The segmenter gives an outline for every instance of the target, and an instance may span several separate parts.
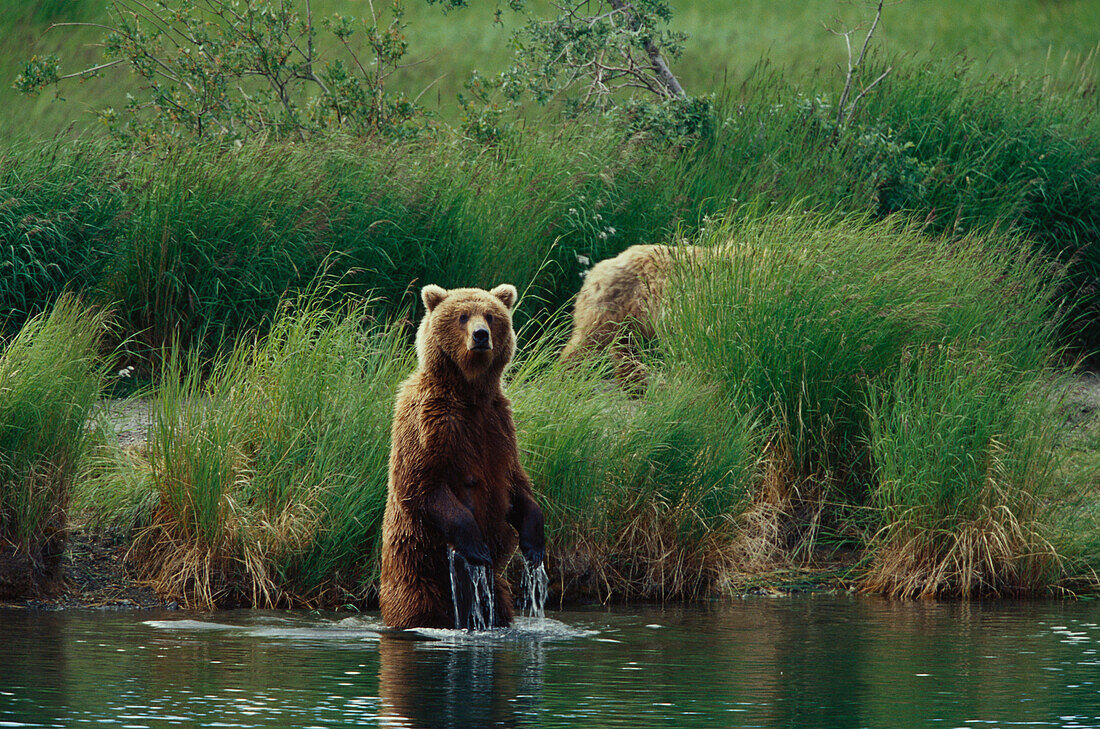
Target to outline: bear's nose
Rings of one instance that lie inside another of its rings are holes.
[[[473,331],[473,340],[476,348],[490,348],[489,342],[490,340],[490,331],[484,327],[479,327]]]

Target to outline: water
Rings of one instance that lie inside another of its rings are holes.
[[[487,630],[495,624],[495,607],[493,573],[486,565],[471,565],[453,549],[448,548],[448,558],[452,603],[454,610],[454,629]]]
[[[1100,601],[957,604],[894,602],[843,595],[812,595],[788,598],[756,598],[703,605],[548,611],[549,619],[519,618],[514,629],[487,631],[387,631],[375,615],[292,612],[163,613],[74,611],[55,614],[0,609],[0,726],[189,727],[913,727],[1100,727]]]
[[[454,610],[454,628],[464,630],[488,630],[495,624],[493,573],[488,567],[471,565],[453,549],[448,548],[448,561],[452,603]],[[542,562],[533,571],[524,560],[519,596],[522,609],[528,617],[544,618],[549,589],[549,579]]]
[[[533,571],[525,560],[520,589],[521,601],[524,609],[529,617],[540,618],[545,618],[545,608],[549,595],[549,578],[546,572],[544,563],[540,563]]]

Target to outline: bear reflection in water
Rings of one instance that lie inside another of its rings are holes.
[[[411,640],[405,636],[383,635],[379,647],[379,694],[381,699],[380,726],[431,729],[474,727],[508,727],[529,726],[542,686],[543,647],[539,645],[505,646],[494,644],[449,645],[431,641]]]

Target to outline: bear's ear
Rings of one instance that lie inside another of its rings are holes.
[[[518,293],[516,287],[510,284],[501,284],[491,290],[490,294],[496,297],[504,304],[507,309],[512,310],[515,305],[518,298]]]
[[[423,287],[421,293],[422,299],[426,308],[429,313],[433,311],[435,307],[445,299],[447,295],[447,291],[438,285],[430,284]]]

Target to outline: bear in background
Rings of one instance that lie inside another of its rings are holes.
[[[694,260],[701,249],[696,246],[634,245],[612,258],[599,262],[586,274],[583,285],[575,300],[572,336],[561,353],[562,360],[570,361],[590,353],[610,350],[615,363],[616,378],[625,386],[637,387],[645,383],[645,369],[638,356],[643,342],[656,336],[656,321],[663,306],[663,298],[672,266],[678,260]]]
[[[518,296],[514,285],[503,284],[488,291],[472,288],[447,290],[435,285],[424,286],[422,296],[426,311],[417,333],[418,369],[399,387],[392,429],[387,502],[383,524],[380,601],[383,620],[392,627],[455,628],[456,613],[452,598],[448,546],[467,564],[487,566],[493,574],[494,628],[509,625],[513,615],[511,589],[502,574],[515,548],[517,537],[524,557],[532,570],[542,562],[545,548],[543,514],[534,499],[531,483],[520,462],[510,402],[502,390],[501,377],[516,348],[511,313]]]

